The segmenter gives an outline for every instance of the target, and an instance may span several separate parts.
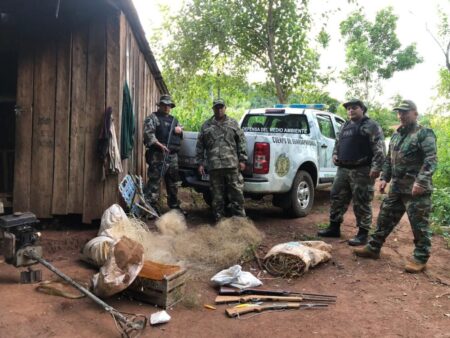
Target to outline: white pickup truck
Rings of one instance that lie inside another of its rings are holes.
[[[294,217],[302,217],[308,214],[313,205],[315,188],[333,181],[336,173],[336,168],[332,162],[332,153],[336,137],[345,120],[334,114],[320,110],[323,105],[313,105],[293,104],[291,105],[277,105],[273,108],[250,109],[241,119],[240,125],[245,134],[247,142],[248,161],[246,169],[243,173],[245,183],[244,188],[244,196],[259,200],[265,195],[273,194],[273,205],[282,208]],[[185,132],[179,155],[179,161],[180,173],[184,186],[189,186],[202,193],[206,202],[210,204],[211,199],[209,191],[208,175],[201,177],[196,170],[195,153],[198,132]]]

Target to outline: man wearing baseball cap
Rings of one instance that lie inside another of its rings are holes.
[[[181,146],[182,137],[183,133],[182,128],[178,121],[174,116],[170,115],[171,109],[175,107],[170,95],[165,94],[160,97],[159,103],[157,103],[158,110],[145,118],[144,123],[144,143],[147,149],[145,155],[148,166],[148,182],[144,190],[145,196],[151,206],[159,213],[161,214],[159,204],[161,179],[163,178],[165,182],[167,193],[167,202],[170,209],[177,209],[186,215],[186,212],[180,208],[180,202],[177,197],[178,187],[180,183],[178,171],[178,158],[177,154]]]
[[[375,259],[379,258],[381,249],[386,239],[400,220],[406,211],[410,222],[414,238],[415,248],[413,254],[413,259],[406,263],[405,270],[411,273],[417,273],[424,270],[430,255],[431,247],[431,232],[429,226],[429,216],[431,209],[432,177],[437,165],[436,146],[436,137],[432,130],[419,125],[417,121],[418,114],[417,107],[413,101],[405,100],[393,109],[400,122],[400,126],[391,138],[389,149],[382,171],[380,186],[380,192],[384,193],[386,186],[390,181],[390,188],[387,196],[382,203],[375,232],[366,246],[353,250],[357,256]]]
[[[205,176],[205,166],[207,166],[210,179],[210,189],[212,196],[212,208],[215,221],[218,221],[225,216],[225,206],[226,200],[233,216],[245,216],[243,189],[244,181],[241,172],[245,169],[247,159],[246,140],[243,132],[240,128],[238,122],[225,114],[226,108],[225,101],[220,98],[213,101],[213,108],[214,116],[204,122],[199,133],[196,148],[196,158],[200,175]]]
[[[353,203],[353,208],[358,229],[358,234],[347,242],[351,246],[366,245],[372,221],[372,203],[374,192],[374,180],[379,176],[385,156],[385,149],[383,132],[379,124],[366,115],[367,107],[360,99],[351,99],[343,104],[347,111],[349,119],[342,127],[337,138],[333,152],[333,162],[338,167],[330,195],[330,219],[329,228],[317,232],[320,237],[340,237],[340,226],[351,199]]]

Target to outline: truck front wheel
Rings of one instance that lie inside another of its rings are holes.
[[[314,200],[314,186],[313,181],[309,173],[305,171],[300,170],[296,175],[290,192],[291,196],[291,206],[289,211],[293,217],[303,217],[309,214],[312,208]]]

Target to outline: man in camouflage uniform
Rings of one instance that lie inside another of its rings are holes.
[[[347,110],[350,120],[342,126],[333,151],[333,161],[338,167],[336,176],[334,180],[330,196],[331,201],[330,214],[330,223],[327,229],[319,231],[318,235],[324,237],[340,237],[340,226],[343,220],[343,216],[347,209],[351,200],[353,199],[353,208],[359,230],[355,238],[349,240],[348,244],[354,246],[366,244],[372,220],[372,211],[371,204],[374,193],[374,181],[379,176],[385,156],[384,136],[381,127],[377,123],[366,116],[367,108],[360,99],[353,99],[343,104]]]
[[[167,202],[170,209],[177,209],[186,214],[180,207],[180,203],[177,196],[179,182],[178,167],[178,158],[177,154],[180,148],[183,133],[182,128],[175,117],[170,115],[171,109],[175,107],[169,95],[162,95],[158,104],[158,111],[154,112],[145,118],[144,123],[144,143],[146,147],[146,161],[148,165],[148,182],[144,190],[146,201],[160,214],[159,203],[161,179],[164,178],[167,194]]]
[[[400,121],[401,125],[394,134],[390,142],[388,154],[381,173],[380,192],[384,193],[387,183],[391,181],[389,193],[383,201],[379,214],[376,231],[371,237],[367,245],[354,251],[357,256],[375,259],[379,258],[381,248],[386,239],[400,220],[406,211],[411,225],[414,238],[415,249],[413,255],[413,259],[405,265],[405,270],[413,274],[424,270],[430,255],[431,245],[431,232],[429,226],[429,216],[431,208],[432,176],[437,166],[436,147],[436,138],[434,133],[431,129],[423,127],[417,124],[417,108],[413,101],[405,100],[394,109]]]
[[[198,165],[198,170],[201,175],[205,175],[205,165],[207,165],[210,178],[210,188],[212,196],[212,207],[215,220],[217,221],[224,217],[225,200],[228,199],[228,206],[231,210],[232,215],[245,217],[243,189],[244,182],[240,171],[245,170],[247,158],[246,145],[246,139],[236,120],[229,117],[225,114],[226,108],[225,102],[221,98],[213,101],[214,116],[207,120],[202,126],[198,137],[196,149],[196,158]]]

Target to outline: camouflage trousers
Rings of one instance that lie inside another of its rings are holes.
[[[144,189],[144,194],[146,199],[156,210],[161,211],[158,205],[160,194],[161,178],[164,178],[167,194],[167,203],[169,208],[179,208],[180,203],[177,197],[178,189],[180,182],[178,171],[178,157],[176,153],[167,155],[165,171],[161,177],[161,171],[163,167],[164,159],[164,153],[156,151],[152,151],[147,157],[148,171],[147,170],[148,181]]]
[[[374,194],[374,179],[369,177],[370,170],[370,166],[366,166],[351,169],[338,167],[331,191],[330,198],[331,205],[330,210],[330,222],[342,223],[344,214],[347,210],[351,200],[353,200],[353,210],[357,222],[357,226],[363,229],[369,230],[372,222],[372,208],[371,204]]]
[[[429,227],[429,215],[431,211],[431,194],[426,194],[414,197],[409,194],[402,194],[389,192],[388,196],[383,200],[378,218],[376,230],[369,241],[370,248],[374,251],[379,251],[386,239],[400,220],[406,211],[410,222],[414,238],[415,249],[413,255],[417,262],[426,263],[430,255],[431,247],[431,231]]]
[[[209,171],[210,177],[210,188],[212,196],[212,208],[215,219],[218,220],[225,216],[225,201],[228,201],[228,206],[233,216],[245,216],[243,191],[244,181],[241,174],[237,168],[228,168],[226,169],[217,169]]]

